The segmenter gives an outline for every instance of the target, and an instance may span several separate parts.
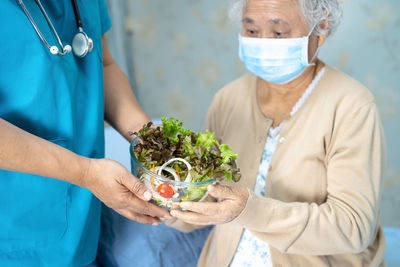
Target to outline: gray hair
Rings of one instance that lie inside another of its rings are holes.
[[[298,0],[301,8],[302,14],[308,23],[311,31],[311,29],[315,24],[314,34],[318,35],[322,35],[328,32],[329,34],[333,32],[337,27],[339,25],[342,18],[342,9],[340,4],[338,0]],[[233,22],[241,23],[243,13],[246,7],[248,0],[233,0],[229,12],[229,16]],[[329,29],[325,29],[322,27],[322,23],[327,20],[329,21]]]

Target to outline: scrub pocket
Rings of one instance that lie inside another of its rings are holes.
[[[57,241],[61,239],[67,230],[67,194],[70,184],[62,181],[38,176],[0,170],[0,257],[5,254],[34,251],[35,249]],[[52,140],[53,143],[65,146],[65,139]]]

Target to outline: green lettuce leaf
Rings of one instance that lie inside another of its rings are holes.
[[[229,146],[225,144],[221,144],[219,147],[220,151],[221,151],[222,161],[224,163],[228,163],[232,157],[235,161],[237,157],[237,154],[234,154],[231,148],[229,148]]]
[[[173,118],[162,117],[161,119],[166,136],[171,137],[174,142],[177,143],[179,142],[178,135],[183,135],[181,136],[185,137],[193,132],[192,131],[188,129],[184,129],[183,127],[183,123],[177,119]]]
[[[208,131],[205,132],[207,133],[198,133],[197,135],[197,139],[196,146],[200,146],[199,145],[203,146],[208,150],[210,149],[213,143],[216,143],[218,146],[218,141],[214,139],[215,133],[211,133]]]

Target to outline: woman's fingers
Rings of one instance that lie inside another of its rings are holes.
[[[185,209],[188,211],[183,211],[175,210],[171,212],[171,215],[188,223],[204,225],[227,223],[231,221],[241,213],[247,202],[249,195],[248,190],[244,188],[224,186],[220,185],[208,186],[208,191],[211,196],[221,199],[219,202],[184,202],[180,203],[180,207]]]
[[[180,202],[180,207],[193,212],[206,215],[215,215],[219,213],[220,207],[220,203],[216,202]]]
[[[235,198],[235,187],[225,186],[218,184],[214,185],[209,185],[207,189],[208,189],[208,193],[212,196],[218,199],[231,199]]]
[[[190,224],[201,225],[209,225],[219,223],[214,221],[214,216],[210,216],[197,213],[188,211],[184,211],[174,210],[170,212],[172,216],[185,222]]]
[[[248,189],[240,187],[225,186],[217,184],[218,185],[212,185],[208,186],[208,193],[213,197],[224,200],[230,200],[241,203],[241,204],[245,204],[249,196],[249,194]]]

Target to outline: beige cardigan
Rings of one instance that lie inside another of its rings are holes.
[[[264,116],[258,106],[256,96],[256,76],[249,74],[229,84],[217,93],[208,113],[206,128],[215,132],[218,139],[232,147],[233,151],[238,154],[238,163],[243,177],[237,186],[249,188],[250,196],[242,213],[230,223],[216,226],[209,236],[200,256],[199,266],[228,266],[233,258],[244,228],[248,229],[256,236],[270,245],[274,267],[285,266],[385,266],[384,260],[385,240],[379,221],[379,208],[381,180],[384,158],[384,140],[376,106],[373,97],[368,90],[359,83],[343,73],[330,67],[326,67],[326,71],[319,84],[299,111],[285,123],[281,131],[280,140],[272,160],[266,183],[266,197],[257,196],[253,191],[260,161],[269,128],[273,122]],[[183,231],[190,231],[198,227],[178,221],[170,221],[169,225]]]

